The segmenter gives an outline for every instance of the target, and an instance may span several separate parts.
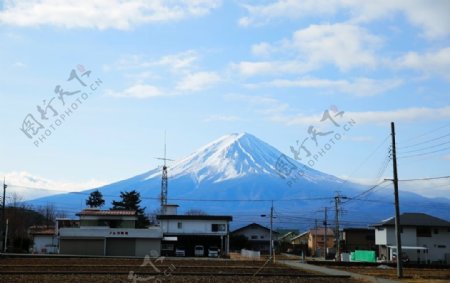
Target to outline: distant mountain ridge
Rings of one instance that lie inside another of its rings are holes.
[[[331,207],[335,192],[339,191],[344,195],[350,197],[358,194],[367,187],[349,182],[321,172],[304,165],[284,155],[275,148],[249,133],[236,133],[224,136],[202,147],[188,156],[172,163],[169,168],[169,187],[168,202],[179,204],[181,213],[191,208],[201,209],[209,213],[235,215],[235,221],[233,225],[238,226],[247,222],[260,221],[259,215],[267,212],[270,206],[270,200],[274,200],[276,209],[279,213],[279,226],[304,226],[312,223],[314,218],[323,217],[316,212],[326,206]],[[113,199],[118,199],[120,192],[134,189],[140,192],[148,212],[159,208],[159,199],[161,179],[161,168],[156,168],[145,173],[98,188],[105,197],[106,203],[110,204]],[[392,193],[385,189],[371,194],[370,199],[380,201],[371,201],[367,199],[351,200],[344,206],[348,213],[343,216],[351,224],[363,224],[374,223],[393,215]],[[446,200],[429,199],[412,193],[401,192],[401,209],[415,209],[416,213],[421,206],[422,211],[439,217],[450,217],[444,207],[450,209],[450,201]],[[62,194],[31,200],[29,204],[38,205],[52,203],[72,214],[85,207],[84,200],[92,189],[79,193]],[[289,186],[289,177],[285,175],[277,166],[280,156],[291,166],[304,170],[301,176]],[[291,214],[300,216],[292,218]],[[300,222],[302,216],[306,219]]]

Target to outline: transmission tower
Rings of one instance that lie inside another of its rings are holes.
[[[165,208],[167,204],[168,188],[168,175],[166,161],[174,161],[171,159],[166,158],[166,135],[165,133],[164,140],[164,157],[162,158],[156,158],[164,161],[163,166],[162,176],[161,183],[160,206],[161,204],[161,214],[165,214]]]

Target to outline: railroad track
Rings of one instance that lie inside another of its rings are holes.
[[[318,275],[320,274],[290,273],[283,273],[279,272],[273,273],[260,272],[256,274],[253,272],[225,272],[221,271],[215,272],[183,272],[175,271],[171,273],[170,272],[170,276],[211,276],[218,277],[216,276],[226,277],[230,276],[261,277],[277,277],[300,278],[325,278],[329,279],[336,278],[350,278],[350,276]],[[58,270],[60,271],[0,271],[0,275],[61,275],[129,275],[129,271],[68,271],[64,271]],[[164,276],[164,273],[152,272],[136,272],[133,274],[140,276]]]

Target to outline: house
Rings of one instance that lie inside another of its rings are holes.
[[[400,217],[400,226],[402,246],[402,252],[407,255],[409,260],[413,262],[423,263],[438,262],[444,262],[450,258],[450,222],[424,213],[403,213]],[[395,218],[393,217],[374,225],[375,229],[375,243],[378,247],[379,256],[384,259],[392,260],[393,256],[396,252]]]
[[[263,253],[269,253],[270,249],[270,229],[266,227],[256,223],[251,224],[247,225],[235,230],[231,233],[233,236],[237,236],[241,235],[246,237],[248,241],[248,248],[255,251],[259,251]],[[275,247],[277,245],[279,232],[272,231],[272,239]]]
[[[290,243],[293,238],[298,236],[299,235],[298,232],[294,231],[289,231],[283,234],[279,230],[276,232],[280,233],[280,237],[279,235],[278,240],[280,242],[288,242]]]
[[[229,251],[229,224],[232,220],[232,216],[218,215],[177,215],[177,205],[165,205],[165,214],[161,215],[157,215],[163,237],[161,245],[161,254],[170,256],[175,254],[176,249],[182,250],[186,256],[194,256],[194,252],[195,246],[202,245],[205,252],[205,257],[209,248],[219,248],[222,255],[228,255]]]
[[[80,218],[78,223],[70,220],[64,219],[57,221],[57,233],[59,236],[59,254],[84,255],[129,256],[137,256],[142,257],[148,254],[154,256],[160,255],[162,233],[159,227],[153,227],[142,229],[136,229],[135,226],[137,219],[136,211],[130,210],[102,210],[91,208],[82,211],[77,214]]]
[[[342,232],[342,242],[341,251],[345,252],[349,252],[357,250],[376,250],[375,241],[375,230],[370,228],[344,228]]]
[[[58,253],[58,240],[57,236],[55,232],[55,227],[43,226],[31,226],[28,230],[28,232],[31,237],[33,243],[32,252],[36,254],[45,254]]]
[[[312,229],[301,234],[291,240],[291,243],[295,246],[293,247],[303,246],[307,245],[307,254],[313,256],[323,256],[324,252],[325,244],[325,234],[326,236],[326,247],[329,254],[334,253],[333,246],[334,248],[334,233],[332,229],[325,230],[325,228],[318,228],[316,229]]]

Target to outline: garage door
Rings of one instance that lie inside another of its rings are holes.
[[[121,238],[107,238],[106,243],[106,255],[111,256],[134,256],[135,254],[135,239]]]
[[[159,256],[160,254],[161,243],[160,239],[136,239],[136,247],[135,256],[142,257],[147,256],[145,255],[155,256]]]
[[[104,255],[104,239],[60,239],[60,253],[63,254],[86,255]]]

